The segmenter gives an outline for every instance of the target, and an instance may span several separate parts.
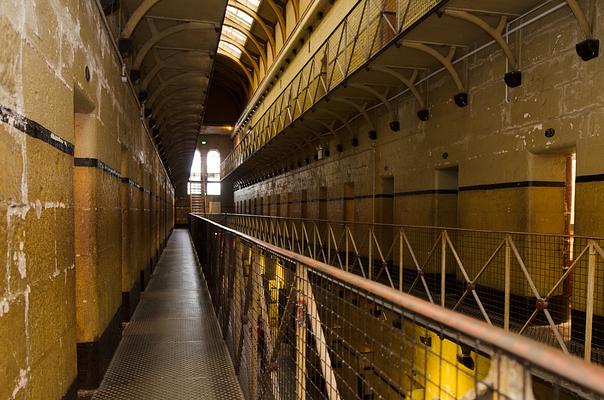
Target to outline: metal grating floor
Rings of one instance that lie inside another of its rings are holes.
[[[198,270],[188,231],[183,229],[175,229],[145,292],[141,293],[141,300],[130,322],[123,332],[123,337],[102,383],[92,400],[121,399],[243,399],[242,393],[216,319],[205,282]]]

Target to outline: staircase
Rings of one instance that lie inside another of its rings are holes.
[[[205,194],[191,194],[190,197],[190,204],[191,212],[194,213],[198,213],[202,214],[206,212],[205,198]]]

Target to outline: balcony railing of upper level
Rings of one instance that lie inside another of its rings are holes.
[[[355,71],[369,61],[397,36],[403,33],[446,1],[442,0],[360,0],[304,66],[243,137],[241,141],[222,163],[222,176],[226,177],[243,163],[255,152],[283,130]]]
[[[238,214],[212,214],[207,216],[229,227],[272,244],[385,284],[395,289],[423,298],[428,301],[532,338],[598,363],[604,363],[604,238],[414,226],[356,223]]]
[[[519,335],[452,311],[355,274],[263,241],[199,216],[189,215],[189,224],[192,238],[211,294],[212,302],[246,399],[447,399],[512,399],[516,400],[585,398],[595,399],[604,397],[604,368]],[[274,229],[299,232],[302,236],[281,236],[284,243],[308,244],[301,221],[293,225],[273,224]],[[509,241],[512,254],[518,250],[519,237]],[[265,229],[236,218],[249,229]],[[328,246],[316,246],[320,254],[334,245]],[[411,231],[404,234],[412,242]]]

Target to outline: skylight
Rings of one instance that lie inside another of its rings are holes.
[[[257,11],[258,8],[260,3],[260,0],[237,0],[237,2],[245,5],[251,9],[255,11]]]
[[[222,40],[225,36],[243,45],[245,44],[247,39],[246,35],[239,30],[234,28],[230,26],[223,26],[221,38]]]
[[[219,48],[238,58],[240,58],[242,53],[242,51],[236,46],[230,43],[221,40],[219,43]]]
[[[247,13],[232,6],[227,6],[227,15],[231,18],[241,23],[246,29],[250,29],[252,25],[253,21],[253,17],[248,14]]]

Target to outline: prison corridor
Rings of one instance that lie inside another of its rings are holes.
[[[93,400],[138,399],[150,400],[155,399],[242,399],[242,393],[236,379],[231,361],[220,331],[204,278],[199,272],[188,231],[184,229],[175,229],[146,289],[141,295],[141,300],[131,320],[124,329],[122,339],[98,392],[94,395]]]
[[[0,400],[211,399],[280,400],[604,400],[604,51],[604,0],[0,0],[0,205]]]

